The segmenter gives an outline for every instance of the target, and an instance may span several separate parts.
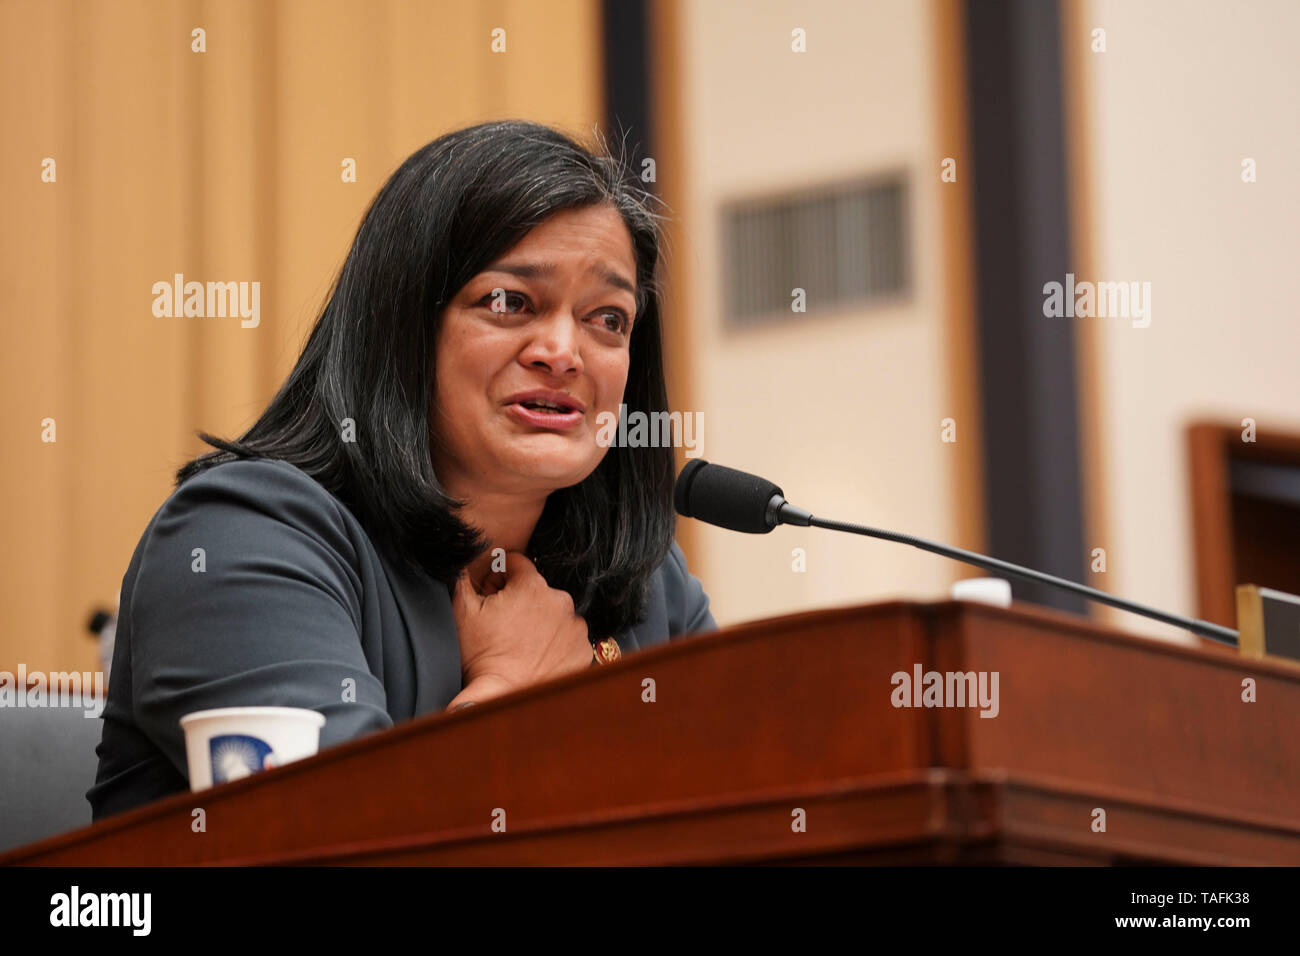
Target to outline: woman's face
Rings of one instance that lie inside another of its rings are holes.
[[[600,412],[617,414],[627,380],[631,325],[635,318],[636,261],[630,234],[614,206],[605,205],[561,211],[536,227],[494,263],[470,280],[445,307],[436,345],[436,403],[431,413],[434,470],[453,495],[472,496],[479,492],[546,494],[581,482],[597,467],[607,450],[596,441]],[[532,407],[546,397],[570,409],[566,414]]]

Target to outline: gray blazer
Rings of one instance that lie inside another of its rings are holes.
[[[179,719],[190,712],[226,706],[276,705],[315,709],[327,718],[320,735],[321,749],[445,707],[462,688],[459,644],[448,589],[431,578],[406,573],[374,544],[350,511],[311,477],[288,462],[261,459],[224,463],[195,476],[172,493],[147,526],[124,577],[96,781],[87,794],[94,820],[188,788],[185,745]],[[674,541],[669,556],[652,576],[646,615],[638,625],[615,637],[625,653],[663,643],[673,637],[717,629],[700,582],[687,570],[683,553]],[[355,703],[343,699],[344,679],[355,684]]]

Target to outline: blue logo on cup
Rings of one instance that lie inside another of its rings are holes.
[[[209,743],[213,785],[242,778],[275,765],[271,747],[263,740],[248,735],[232,734],[211,737]]]

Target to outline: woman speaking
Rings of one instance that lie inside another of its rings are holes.
[[[297,364],[262,416],[236,441],[200,434],[214,449],[179,469],[176,488],[148,524],[126,571],[95,785],[87,793],[95,819],[189,788],[180,717],[204,709],[258,705],[306,708],[323,714],[322,748],[437,710],[480,702],[677,636],[716,628],[705,593],[674,541],[672,448],[607,446],[596,435],[607,415],[667,412],[657,286],[658,217],[622,162],[537,123],[486,123],[440,137],[408,158],[375,197]]]

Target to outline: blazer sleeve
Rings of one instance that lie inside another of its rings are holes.
[[[286,706],[316,710],[325,716],[320,748],[391,726],[383,686],[367,665],[359,636],[362,608],[356,553],[336,500],[310,477],[285,463],[257,460],[226,463],[192,478],[173,493],[152,524],[130,592],[122,597],[131,604],[132,709],[137,724],[188,780],[181,717],[195,711],[228,706]],[[343,690],[355,687],[355,701]]]
[[[717,630],[717,625],[711,613],[709,599],[699,579],[690,573],[687,567],[685,556],[679,545],[673,540],[665,567],[665,598],[668,610],[669,637],[674,638],[690,634]]]

